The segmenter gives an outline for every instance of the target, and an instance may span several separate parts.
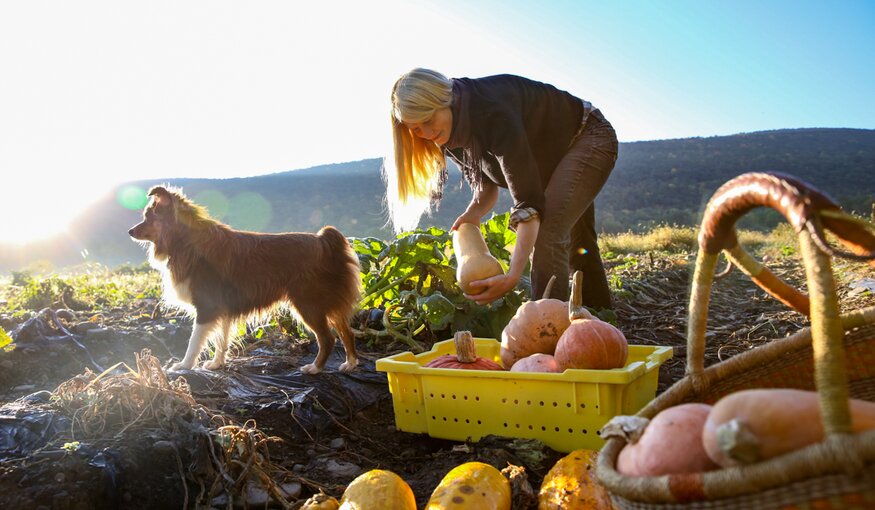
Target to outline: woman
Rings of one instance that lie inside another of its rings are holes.
[[[568,299],[568,277],[572,269],[584,272],[583,304],[599,309],[611,307],[611,298],[597,244],[593,202],[616,163],[618,147],[616,135],[610,123],[590,103],[552,86],[514,75],[450,79],[434,71],[418,68],[399,77],[392,90],[392,126],[395,156],[386,161],[385,173],[390,214],[396,229],[413,228],[432,202],[439,200],[446,177],[446,156],[457,161],[474,194],[466,210],[454,221],[453,229],[466,222],[478,224],[496,203],[500,187],[508,188],[514,203],[510,217],[511,228],[516,229],[517,239],[507,274],[478,281],[480,293],[465,296],[483,305],[497,299],[515,287],[531,254],[532,297],[540,298],[551,276],[556,275],[560,284],[553,287],[551,298]]]

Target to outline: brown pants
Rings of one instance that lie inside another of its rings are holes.
[[[533,254],[531,275],[533,299],[540,299],[552,274],[558,277],[549,297],[567,300],[569,292],[569,276],[575,269],[583,272],[583,304],[597,309],[611,308],[611,296],[598,247],[595,226],[594,200],[607,180],[615,164],[618,153],[618,142],[614,129],[599,110],[594,110],[589,116],[580,135],[557,166],[545,190],[546,204]]]

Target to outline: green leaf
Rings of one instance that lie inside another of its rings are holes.
[[[424,316],[433,330],[440,330],[444,329],[449,325],[453,318],[455,310],[455,305],[438,291],[426,297],[421,297],[417,298],[417,307],[422,311]]]

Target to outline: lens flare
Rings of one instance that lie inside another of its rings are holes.
[[[133,210],[139,210],[145,207],[148,202],[148,197],[146,191],[140,187],[132,185],[127,185],[119,189],[116,194],[116,199],[119,204],[128,209]]]
[[[254,192],[243,192],[232,198],[228,215],[228,220],[231,225],[238,229],[256,231],[263,231],[268,225],[272,217],[272,207],[268,200],[264,198],[261,194]]]
[[[222,192],[215,190],[206,190],[197,194],[193,199],[197,203],[206,207],[212,217],[219,220],[223,220],[228,215],[230,208],[230,201]]]

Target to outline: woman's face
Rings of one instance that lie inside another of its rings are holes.
[[[447,143],[450,138],[452,127],[452,110],[448,107],[437,110],[431,118],[424,122],[419,123],[405,122],[403,123],[410,131],[416,137],[431,141],[438,145],[443,145]]]

